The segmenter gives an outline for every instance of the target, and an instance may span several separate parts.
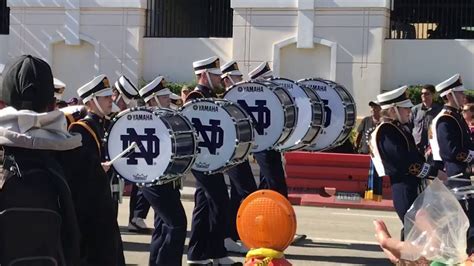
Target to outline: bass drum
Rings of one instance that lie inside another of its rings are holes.
[[[162,185],[181,177],[189,171],[196,157],[197,141],[196,133],[189,120],[177,112],[170,109],[153,109],[142,107],[124,110],[114,118],[106,136],[106,142],[107,160],[112,160],[123,152],[135,142],[137,146],[124,155],[113,162],[112,166],[119,176],[140,186]]]
[[[197,99],[185,104],[181,109],[181,113],[190,120],[199,135],[198,152],[197,157],[192,169],[197,171],[204,172],[209,174],[223,172],[232,167],[246,160],[251,150],[254,137],[252,122],[248,114],[238,105],[229,101],[213,99]]]
[[[296,83],[311,89],[317,93],[324,104],[325,118],[322,130],[317,137],[315,144],[307,147],[304,149],[311,151],[323,151],[340,145],[346,141],[355,125],[356,121],[356,107],[354,99],[348,91],[342,86],[334,82],[321,79],[311,78],[300,80]]]
[[[292,80],[284,78],[272,78],[271,81],[288,90],[292,96],[298,109],[298,116],[295,129],[289,138],[283,143],[277,146],[277,149],[281,151],[293,151],[301,149],[309,145],[313,145],[324,121],[324,104],[316,93],[312,90],[304,86],[300,86]]]
[[[286,89],[272,82],[264,81],[243,81],[232,86],[224,93],[224,98],[241,106],[251,117],[255,128],[255,143],[252,152],[258,152],[275,148],[289,138],[295,129],[297,116],[297,109],[292,96]]]

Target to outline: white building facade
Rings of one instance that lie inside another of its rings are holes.
[[[405,84],[437,83],[456,73],[461,73],[466,87],[474,89],[474,40],[453,39],[449,40],[395,40],[385,39],[389,30],[391,2],[386,0],[232,0],[233,15],[232,38],[155,38],[145,37],[147,0],[6,0],[10,8],[10,34],[0,36],[0,63],[5,63],[10,57],[29,53],[43,58],[51,64],[54,75],[69,85],[65,98],[73,97],[77,88],[99,73],[106,73],[112,80],[123,74],[136,82],[153,79],[161,74],[170,81],[189,82],[193,80],[192,62],[217,54],[223,62],[233,59],[238,62],[243,73],[247,73],[263,61],[270,61],[276,75],[297,80],[309,77],[320,77],[330,79],[342,84],[350,90],[356,100],[359,115],[367,115],[369,111],[367,103],[383,90],[389,90]]]

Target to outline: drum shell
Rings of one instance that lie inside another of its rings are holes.
[[[311,85],[316,84],[323,84],[328,89],[334,91],[337,96],[344,111],[344,114],[342,115],[343,123],[339,132],[332,142],[332,143],[324,147],[317,148],[316,145],[318,144],[319,136],[316,140],[316,144],[305,148],[310,151],[318,151],[330,149],[340,145],[346,141],[350,136],[351,131],[355,127],[356,117],[356,109],[355,102],[353,98],[349,92],[342,86],[332,81],[325,80],[323,79],[310,78],[306,79],[298,80],[298,84],[312,89],[320,98],[324,98],[319,90],[313,89],[311,87]],[[329,135],[332,137],[335,135],[331,134]],[[325,105],[324,108],[328,108]],[[327,129],[324,126],[323,129]]]
[[[234,95],[235,96],[228,97],[233,93],[237,93],[233,90],[243,91],[242,86],[248,86],[263,87],[269,91],[275,96],[274,101],[278,102],[278,108],[282,108],[283,122],[282,128],[277,128],[282,132],[277,136],[272,136],[271,143],[266,143],[262,146],[258,141],[265,137],[263,137],[255,132],[255,140],[257,145],[253,147],[252,152],[259,152],[265,150],[274,149],[279,144],[285,141],[292,133],[295,126],[297,114],[297,109],[292,98],[290,93],[285,89],[273,82],[265,80],[254,80],[250,81],[244,81],[236,84],[229,88],[224,95],[224,99],[229,99],[236,103],[241,100],[245,100],[250,106],[252,103],[246,101],[255,99],[247,95],[240,98]],[[258,122],[252,119],[255,126]],[[252,110],[244,110],[249,114]],[[271,130],[267,132],[277,132]],[[253,118],[253,115],[249,116]]]
[[[185,117],[173,112],[173,115],[166,116],[162,118],[165,125],[173,136],[172,139],[172,148],[173,154],[169,165],[165,172],[165,176],[175,176],[188,172],[194,162],[197,145],[196,134],[191,124]]]
[[[276,77],[269,80],[288,90],[294,99],[296,107],[298,108],[298,112],[296,126],[293,132],[287,140],[276,148],[283,152],[288,151],[293,151],[298,150],[313,144],[321,129],[324,118],[324,112],[323,103],[317,94],[312,90],[295,82],[296,81],[284,78]]]
[[[147,186],[160,185],[174,180],[183,176],[189,170],[195,159],[196,147],[197,140],[195,132],[189,121],[178,113],[170,109],[158,109],[143,107],[139,107],[125,110],[121,112],[115,117],[113,122],[110,127],[106,136],[110,133],[115,124],[119,119],[136,111],[148,112],[151,114],[157,115],[164,126],[160,127],[168,129],[168,133],[170,138],[171,148],[171,153],[168,164],[164,170],[164,171],[157,170],[157,172],[162,173],[160,176],[156,176],[153,181],[143,182],[134,182],[140,186]],[[115,171],[120,177],[132,182],[133,181],[126,177],[121,175],[116,169]],[[107,150],[107,156],[109,156],[108,148]]]
[[[230,168],[246,160],[252,147],[254,138],[254,130],[249,115],[238,105],[227,100],[213,99],[197,99],[185,105],[181,110],[183,111],[187,108],[193,108],[193,105],[202,102],[206,102],[218,106],[227,113],[229,119],[231,119],[235,133],[236,139],[233,148],[232,154],[222,166],[215,169],[204,171],[200,169],[192,168],[196,171],[203,172],[207,174],[211,174],[225,172]]]

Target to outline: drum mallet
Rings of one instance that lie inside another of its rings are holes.
[[[467,182],[471,182],[471,179],[457,178],[464,175],[464,173],[460,173],[449,177],[448,178],[449,181],[456,181]]]
[[[459,174],[454,175],[447,178],[448,181],[458,181],[467,182],[471,182],[471,180],[469,179],[457,178],[464,175],[463,173],[459,173]],[[426,179],[430,179],[433,180],[437,178],[435,177],[433,177],[431,176]]]
[[[109,166],[111,165],[117,160],[122,157],[133,149],[138,146],[136,142],[132,142],[130,146],[129,146],[123,151],[111,160],[110,161],[105,163],[105,164]]]

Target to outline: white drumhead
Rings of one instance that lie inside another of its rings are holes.
[[[339,136],[344,131],[345,123],[345,119],[346,115],[343,100],[334,88],[336,86],[322,80],[312,79],[303,80],[297,82],[301,84],[315,91],[321,99],[324,104],[324,109],[326,117],[320,132],[316,138],[314,145],[305,148],[309,150],[324,150],[330,148],[335,143]]]
[[[251,117],[254,123],[255,141],[252,152],[257,152],[274,148],[284,129],[284,111],[281,102],[272,90],[264,84],[255,82],[242,82],[233,86],[225,93],[224,98],[240,105]]]
[[[228,112],[223,107],[224,101],[200,100],[195,100],[184,105],[181,110],[182,114],[190,120],[198,135],[198,153],[194,164],[192,167],[193,170],[205,172],[211,171],[217,171],[225,166],[231,159],[235,150],[237,137],[236,128],[232,119]]]
[[[170,162],[172,154],[172,145],[169,131],[156,112],[144,109],[128,110],[120,113],[111,127],[107,137],[107,142],[108,160],[111,160],[124,151],[131,143],[136,142],[138,146],[131,150],[131,152],[113,162],[113,167],[120,176],[134,183],[152,183],[160,178],[165,172]]]
[[[296,146],[300,145],[303,138],[307,133],[311,125],[312,121],[312,117],[313,111],[311,102],[308,96],[304,90],[292,80],[281,78],[275,78],[270,80],[271,81],[287,89],[291,94],[293,98],[298,109],[297,115],[296,128],[288,139],[283,143],[277,146],[277,150],[289,150]]]

